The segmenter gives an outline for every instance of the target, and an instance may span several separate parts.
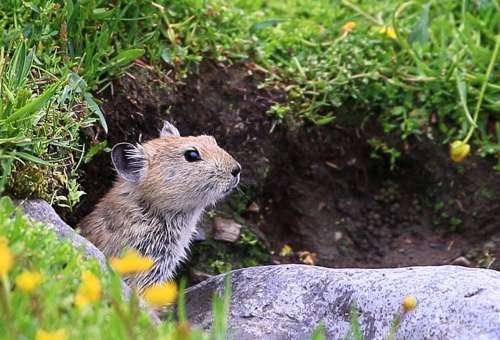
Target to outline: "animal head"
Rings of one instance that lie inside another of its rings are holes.
[[[239,163],[223,149],[218,146],[216,140],[211,136],[181,137],[176,127],[169,123],[165,122],[159,138],[149,141],[142,145],[133,145],[129,143],[120,143],[114,146],[111,153],[113,165],[129,192],[123,194],[141,195],[140,199],[146,200],[149,205],[161,210],[189,211],[195,209],[202,208],[215,203],[226,195],[239,184],[241,167]]]

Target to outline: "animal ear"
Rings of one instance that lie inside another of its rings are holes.
[[[172,124],[167,121],[164,121],[164,124],[160,133],[160,137],[175,136],[180,136],[180,134],[177,128]]]
[[[118,143],[112,149],[111,154],[112,162],[119,176],[129,182],[138,182],[141,178],[144,172],[146,163],[143,151],[139,148],[129,143]]]

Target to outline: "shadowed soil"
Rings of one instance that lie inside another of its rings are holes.
[[[243,165],[242,186],[248,203],[255,202],[259,208],[241,212],[244,220],[274,255],[273,263],[301,262],[296,251],[309,251],[316,264],[331,267],[394,267],[416,265],[435,265],[452,263],[457,257],[464,256],[474,265],[500,267],[494,259],[500,257],[500,196],[500,175],[494,172],[490,161],[474,156],[459,164],[453,164],[449,159],[446,145],[437,145],[425,139],[408,141],[403,146],[397,136],[387,136],[379,129],[375,114],[361,125],[368,113],[360,114],[353,102],[353,111],[340,109],[332,126],[317,127],[290,117],[280,124],[266,113],[273,104],[285,101],[286,97],[279,87],[268,89],[259,86],[265,77],[252,63],[238,64],[230,66],[204,61],[183,80],[176,79],[174,71],[159,73],[140,61],[109,90],[101,95],[109,130],[108,136],[96,128],[85,131],[85,138],[94,143],[107,139],[110,145],[124,141],[136,142],[156,137],[164,119],[173,122],[184,135],[211,134]],[[78,208],[76,219],[88,213],[111,185],[113,176],[108,153],[104,152],[83,167],[84,190],[88,193]],[[372,148],[367,142],[371,137],[405,150],[392,169],[388,158],[380,154],[374,157]],[[286,243],[296,252],[289,256],[277,256]]]

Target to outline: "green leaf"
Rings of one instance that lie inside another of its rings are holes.
[[[0,165],[2,169],[2,171],[0,179],[0,193],[4,192],[5,186],[5,185],[11,173],[12,169],[13,158],[6,158],[0,160]]]
[[[401,316],[399,312],[396,312],[393,317],[391,324],[391,325],[388,336],[387,335],[387,340],[392,340],[396,339],[396,337],[398,330],[400,326],[401,320]]]
[[[22,107],[13,112],[13,113],[4,120],[4,123],[11,123],[18,120],[23,119],[28,119],[32,114],[37,112],[43,108],[43,106],[47,104],[59,88],[62,82],[63,81],[59,81],[44,91],[41,95],[30,101]]]
[[[19,151],[15,151],[13,154],[18,157],[25,160],[35,163],[43,165],[51,166],[51,163],[40,158],[31,154],[24,152]]]
[[[23,86],[25,85],[28,78],[30,71],[31,71],[32,63],[35,53],[35,48],[33,47],[25,58],[24,62],[24,66],[20,75],[20,81],[18,85],[19,86]]]
[[[255,24],[251,26],[250,31],[251,33],[255,33],[257,31],[262,30],[266,28],[273,27],[287,20],[285,19],[269,19]]]
[[[25,67],[26,53],[26,47],[24,43],[21,43],[19,47],[16,50],[14,54],[12,62],[13,62],[15,75],[15,80],[14,88],[17,89],[21,83],[23,71]]]
[[[114,13],[114,9],[109,10],[105,8],[95,8],[92,13],[92,15],[93,19],[98,20],[102,20],[107,18],[113,15]]]
[[[14,137],[4,138],[0,138],[0,145],[3,144],[25,144],[31,142],[31,139],[23,136],[16,136]]]
[[[325,326],[323,322],[321,322],[314,330],[311,336],[311,340],[322,340],[326,339],[325,334],[326,333]]]
[[[168,64],[172,64],[172,59],[171,52],[169,48],[163,48],[163,49],[160,56],[164,62]]]
[[[429,21],[429,17],[430,3],[426,3],[428,4],[423,5],[423,10],[420,19],[417,23],[408,37],[408,41],[411,46],[418,42],[423,46],[429,41],[429,35],[428,31]]]
[[[358,309],[356,303],[353,302],[351,308],[351,329],[353,337],[356,340],[363,340],[363,338],[360,324],[358,314]]]
[[[115,58],[114,58],[109,62],[114,66],[122,66],[126,65],[135,60],[143,56],[146,50],[142,49],[131,49],[120,52]]]
[[[227,319],[228,317],[231,299],[231,293],[232,289],[231,282],[231,274],[229,273],[224,276],[224,288],[223,297],[216,293],[214,293],[212,300],[212,310],[213,326],[212,331],[215,339],[227,339]]]
[[[93,157],[103,151],[107,146],[107,141],[103,141],[103,142],[93,145],[90,148],[86,153],[83,160],[85,162],[83,163],[88,163]]]
[[[477,126],[472,117],[468,108],[467,99],[466,83],[463,79],[463,77],[462,73],[458,72],[456,72],[456,77],[457,87],[461,104],[464,110],[465,115],[470,124],[474,126],[475,127]]]
[[[3,214],[9,216],[7,215],[11,215],[14,212],[15,208],[15,207],[10,197],[6,196],[2,196],[0,199],[0,206]],[[0,188],[0,192],[2,189],[3,188]]]
[[[108,127],[103,113],[96,102],[95,102],[94,98],[91,93],[87,92],[84,95],[85,101],[86,99],[87,106],[91,112],[92,112],[98,116],[100,123],[106,133],[108,132]]]
[[[27,80],[31,67],[34,56],[35,50],[33,47],[27,55],[26,48],[26,43],[21,43],[16,49],[14,53],[10,70],[10,77],[16,80],[12,86],[13,90],[17,90],[18,88],[23,87]]]
[[[327,116],[314,120],[315,124],[321,126],[326,125],[332,122],[335,118],[334,116]]]
[[[177,305],[177,309],[178,319],[181,323],[187,321],[187,316],[185,302],[185,290],[186,282],[185,278],[182,278],[179,287],[179,291]]]

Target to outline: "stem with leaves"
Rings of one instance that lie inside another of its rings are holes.
[[[479,96],[476,106],[473,118],[474,124],[470,128],[468,133],[465,139],[464,138],[464,143],[467,143],[472,136],[475,129],[477,125],[477,121],[482,103],[486,90],[487,85],[491,74],[495,64],[500,48],[500,33],[496,37],[496,42],[494,50],[483,81]]]
[[[15,329],[12,317],[12,313],[10,307],[10,284],[7,275],[3,275],[1,278],[0,301],[0,305],[7,330],[9,333],[11,339],[18,339],[17,333]]]

